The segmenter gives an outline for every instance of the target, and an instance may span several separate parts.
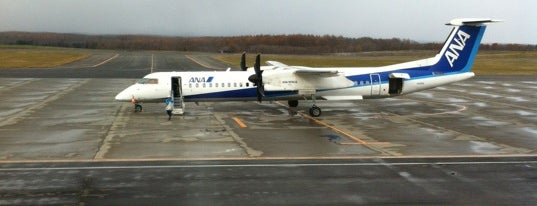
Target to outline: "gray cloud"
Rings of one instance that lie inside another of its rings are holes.
[[[484,38],[483,42],[518,43],[537,44],[537,12],[537,3],[533,0],[504,1],[500,0],[447,0],[437,1],[415,0],[389,0],[367,1],[345,0],[234,0],[227,1],[215,0],[178,1],[174,0],[77,0],[0,0],[0,31],[12,31],[61,32],[95,34],[145,34],[175,36],[223,36],[269,34],[290,34],[341,35],[347,37],[404,38],[426,42],[438,42],[443,40],[450,28],[442,25],[454,17],[490,17],[505,20],[503,23],[490,26]]]

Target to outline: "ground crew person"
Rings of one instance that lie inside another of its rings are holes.
[[[168,115],[168,120],[171,120],[173,108],[173,99],[170,97],[169,97],[165,100],[166,106],[165,108]]]

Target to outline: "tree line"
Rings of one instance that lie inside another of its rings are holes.
[[[395,38],[387,39],[382,39],[366,37],[358,38],[351,38],[329,35],[305,35],[301,34],[285,35],[258,35],[227,37],[179,37],[136,35],[95,35],[52,33],[12,32],[0,32],[0,44],[11,45],[30,45],[75,48],[121,50],[156,50],[179,51],[220,52],[236,53],[245,51],[253,53],[294,54],[344,53],[378,51],[421,50],[435,50],[441,47],[443,43],[421,43],[412,40]],[[509,44],[495,44],[481,44],[481,50],[533,51],[537,50],[537,45]]]

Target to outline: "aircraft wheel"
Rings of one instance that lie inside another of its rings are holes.
[[[137,104],[136,103],[134,110],[135,108],[135,112],[142,112],[143,109],[141,105]]]
[[[298,100],[288,100],[288,103],[289,107],[297,107],[299,103],[298,104]]]
[[[316,106],[314,106],[309,109],[309,114],[314,117],[319,117],[321,114],[322,113],[320,108]]]

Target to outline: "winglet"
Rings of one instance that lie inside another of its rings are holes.
[[[460,19],[454,19],[447,23],[446,24],[446,25],[453,26],[461,26],[465,25],[470,26],[482,26],[489,23],[502,22],[502,20],[496,20],[485,18],[462,18]]]

